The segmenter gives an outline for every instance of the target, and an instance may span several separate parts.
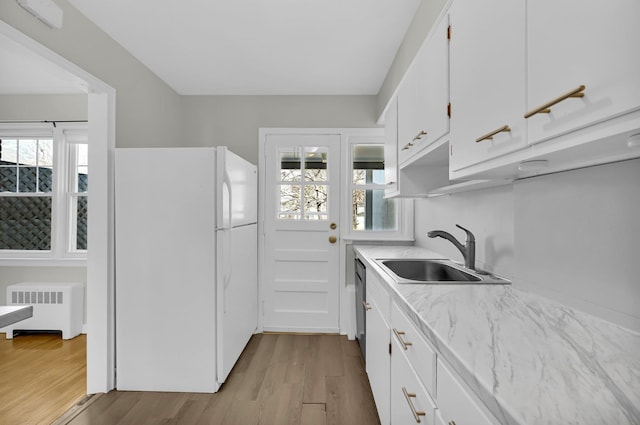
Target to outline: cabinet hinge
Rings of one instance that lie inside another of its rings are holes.
[[[447,114],[450,119],[451,117],[451,103],[449,102],[447,106]]]
[[[393,354],[392,353],[392,345],[390,342],[388,346],[389,348],[389,355]]]
[[[447,28],[447,39],[450,40],[451,38],[451,26],[450,24]]]

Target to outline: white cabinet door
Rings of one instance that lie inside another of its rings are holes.
[[[425,149],[448,133],[449,127],[448,107],[449,99],[449,67],[448,16],[444,16],[438,24],[430,33],[425,43],[419,51],[398,92],[398,134],[399,162],[401,166],[408,164],[419,158]]]
[[[367,273],[367,284],[366,299],[368,304],[366,314],[366,333],[367,337],[366,350],[366,369],[380,419],[381,425],[388,425],[390,421],[390,394],[389,389],[391,361],[389,352],[390,334],[390,328],[385,316],[388,320],[388,308],[389,300],[388,295],[379,293],[379,283],[375,281],[373,273]]]
[[[528,118],[528,142],[532,144],[640,108],[640,26],[637,21],[640,16],[640,2],[636,0],[612,0],[603,2],[574,0],[538,0],[527,2],[527,87],[528,95],[526,111],[531,111],[584,84],[584,97],[567,99],[550,108],[550,113],[539,113]]]
[[[439,358],[437,364],[437,403],[439,411],[445,424],[466,425],[493,425],[498,424],[496,420],[491,418],[485,413],[485,409],[480,406],[468,392],[469,390],[465,388]]]
[[[435,424],[435,418],[436,406],[429,394],[412,368],[408,360],[403,354],[401,344],[394,340],[392,344],[391,369],[391,424],[407,425],[419,423],[430,425]]]
[[[474,0],[456,0],[450,9],[451,35],[450,47],[451,75],[451,120],[450,141],[451,147],[450,166],[452,171],[457,171],[526,147],[525,121],[523,115],[525,100],[525,0],[489,0],[481,2]],[[492,137],[478,142],[484,136],[506,127],[511,131],[500,131]]]
[[[385,114],[385,138],[384,157],[385,185],[385,197],[392,197],[399,194],[399,187],[398,174],[399,170],[398,163],[398,144],[397,109],[398,105],[397,101],[397,97],[394,97],[391,102]]]

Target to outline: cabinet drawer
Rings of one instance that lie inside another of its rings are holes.
[[[437,402],[440,413],[445,424],[466,425],[495,425],[499,423],[491,416],[487,409],[476,398],[464,384],[459,381],[452,371],[439,359],[437,362]]]
[[[436,406],[429,393],[423,385],[406,356],[398,340],[393,340],[393,352],[391,358],[391,423],[393,424],[408,425],[417,423],[431,425],[435,424],[436,412]]]
[[[397,305],[393,302],[391,316],[392,338],[399,343],[399,348],[407,358],[425,387],[432,395],[436,396],[436,353],[422,335],[418,329],[400,310]]]
[[[390,323],[390,297],[380,280],[379,276],[374,272],[367,269],[366,276],[367,274],[366,287],[366,301],[368,302],[373,301],[377,306],[381,315],[387,323]]]

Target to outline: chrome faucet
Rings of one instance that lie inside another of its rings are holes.
[[[430,238],[441,237],[450,241],[459,249],[462,254],[465,261],[465,267],[475,271],[475,237],[470,231],[457,224],[455,225],[457,227],[465,231],[467,235],[466,245],[462,245],[454,236],[447,232],[440,230],[429,231],[426,235]]]

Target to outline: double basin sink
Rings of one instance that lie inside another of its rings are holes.
[[[423,259],[376,259],[375,262],[397,282],[401,284],[509,284],[511,282],[494,275],[479,271],[468,269],[449,260]]]

